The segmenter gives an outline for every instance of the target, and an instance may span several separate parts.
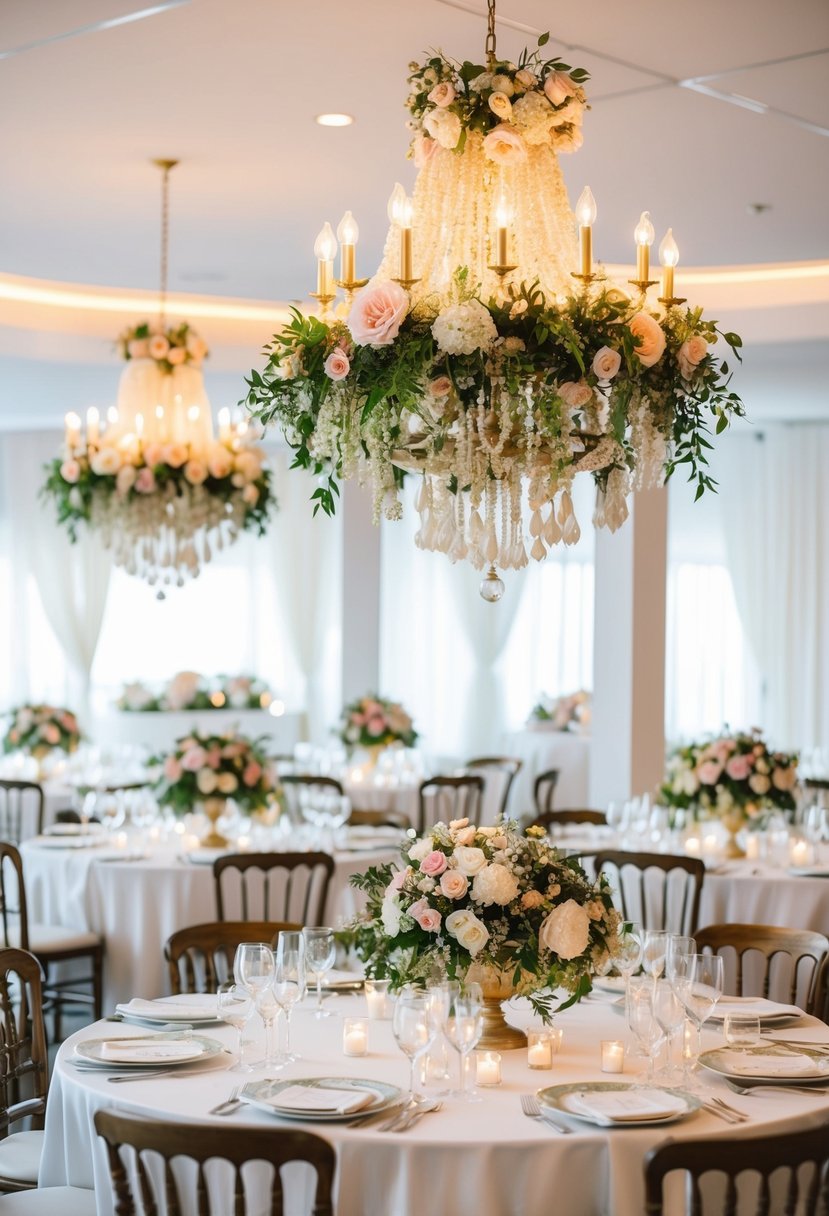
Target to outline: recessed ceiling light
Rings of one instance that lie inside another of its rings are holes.
[[[328,127],[342,127],[350,125],[354,122],[353,116],[343,113],[325,113],[316,116],[315,121],[320,125]]]

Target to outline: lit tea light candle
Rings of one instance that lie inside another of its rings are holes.
[[[812,861],[811,852],[811,848],[809,842],[802,840],[793,840],[790,844],[790,862],[795,865],[803,865],[808,864]]]
[[[251,844],[250,837],[246,835],[240,835],[237,839],[237,850],[240,852],[246,852],[250,851],[250,846]]]
[[[748,833],[745,844],[745,855],[748,860],[755,860],[759,859],[760,851],[760,842],[758,833]]]
[[[364,989],[369,1019],[376,1020],[388,1019],[391,1015],[391,1003],[389,995],[389,980],[376,980],[366,979]]]
[[[481,1086],[489,1087],[501,1085],[501,1057],[500,1053],[493,1051],[476,1052],[476,1083]]]
[[[689,856],[698,857],[701,855],[701,840],[699,835],[694,834],[686,837],[684,844],[685,851]]]
[[[715,833],[707,833],[702,840],[702,853],[704,857],[712,857],[718,852],[720,843],[719,836]]]
[[[365,1018],[345,1018],[343,1025],[343,1053],[348,1056],[366,1056],[368,1048],[368,1024]]]
[[[622,1073],[624,1068],[624,1044],[620,1041],[601,1041],[601,1071],[608,1073]]]
[[[553,1065],[553,1046],[550,1032],[542,1030],[543,1031],[529,1031],[527,1036],[528,1040],[528,1066],[532,1069],[551,1069]]]

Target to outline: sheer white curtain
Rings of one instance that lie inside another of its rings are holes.
[[[764,427],[763,437],[735,435],[723,447],[720,463],[725,532],[737,606],[764,680],[763,724],[776,746],[812,748],[829,746],[829,573],[829,424],[793,424]]]

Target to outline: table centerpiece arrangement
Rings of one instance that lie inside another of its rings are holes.
[[[255,676],[247,675],[207,677],[197,672],[182,671],[176,674],[161,689],[154,689],[140,680],[125,684],[117,703],[118,709],[124,712],[181,712],[191,710],[231,709],[252,710],[268,709],[273,700],[273,695],[265,682]]]
[[[70,754],[76,750],[81,740],[81,734],[76,715],[70,709],[50,705],[25,703],[12,710],[9,716],[9,724],[2,741],[2,749],[5,754],[17,752],[31,756],[37,761],[41,771],[45,759],[56,750]]]
[[[506,1049],[525,1046],[525,1035],[505,1022],[500,1003],[511,996],[525,996],[544,1022],[588,993],[594,971],[605,966],[615,947],[620,915],[613,906],[610,889],[604,876],[591,883],[576,859],[562,857],[546,840],[542,829],[530,827],[523,833],[513,820],[490,826],[475,826],[467,818],[437,824],[419,839],[412,829],[401,847],[402,867],[391,863],[370,868],[350,881],[367,895],[365,912],[351,924],[355,949],[371,977],[390,979],[393,990],[408,984],[422,985],[439,978],[480,982],[485,1000],[483,1048]]]
[[[589,729],[591,710],[591,693],[585,690],[578,691],[554,698],[543,693],[529,714],[528,725],[532,728],[543,728],[561,731],[583,731]]]
[[[414,729],[413,720],[400,703],[370,693],[346,705],[342,712],[338,736],[349,750],[360,749],[366,752],[372,765],[376,763],[380,753],[384,748],[397,744],[406,747],[414,747],[419,733]]]
[[[211,823],[211,830],[201,843],[206,848],[225,847],[229,841],[217,831],[216,823],[232,801],[240,810],[252,816],[265,816],[279,806],[281,793],[274,761],[267,753],[262,739],[253,740],[232,731],[221,735],[194,731],[176,741],[174,748],[169,754],[152,757],[151,765],[159,771],[153,787],[160,806],[169,808],[179,816],[201,808]]]
[[[789,812],[796,808],[795,794],[798,778],[798,754],[771,750],[759,729],[743,732],[733,732],[686,744],[675,749],[669,758],[665,780],[660,790],[660,799],[668,808],[688,811],[694,818],[704,820],[718,819],[729,833],[726,855],[733,858],[744,854],[736,838],[738,831],[753,822],[762,822],[762,815],[775,810]]]

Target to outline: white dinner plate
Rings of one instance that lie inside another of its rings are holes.
[[[594,975],[592,979],[593,988],[604,992],[616,994],[624,994],[625,990],[625,980],[623,976],[608,975],[604,976]]]
[[[804,1015],[797,1006],[781,1004],[761,997],[730,997],[722,996],[707,1020],[707,1024],[714,1025],[723,1024],[727,1015],[757,1015],[763,1027],[771,1027],[785,1025],[798,1020]]]
[[[147,1025],[180,1022],[190,1025],[216,1025],[222,1022],[217,1013],[217,997],[213,994],[203,993],[201,994],[178,994],[156,1000],[144,1000],[140,998],[134,998],[129,1002],[116,1005],[116,1012],[124,1018],[137,1023]]]
[[[713,1072],[749,1086],[753,1084],[800,1084],[829,1083],[829,1059],[824,1051],[811,1049],[805,1046],[793,1048],[783,1044],[766,1043],[756,1047],[723,1047],[700,1053],[699,1062]],[[763,1071],[754,1071],[748,1062],[759,1059],[773,1058],[777,1062],[773,1070]],[[804,1066],[804,1056],[814,1062],[812,1067]],[[786,1064],[787,1057],[792,1062],[789,1069]]]
[[[140,1068],[149,1069],[175,1067],[211,1059],[224,1051],[222,1044],[213,1039],[195,1035],[182,1036],[158,1034],[154,1035],[117,1036],[84,1040],[75,1045],[75,1054],[87,1064],[110,1069]],[[137,1049],[130,1050],[130,1044],[145,1043],[151,1044],[140,1059],[133,1058]],[[158,1044],[157,1052],[152,1049],[153,1040]],[[110,1050],[104,1051],[104,1044],[109,1045]],[[123,1051],[123,1058],[118,1057]]]
[[[44,835],[34,837],[27,843],[41,849],[78,850],[103,847],[111,843],[107,835],[102,833],[91,833],[82,835]]]
[[[188,863],[213,866],[212,865],[218,858],[229,854],[235,852],[232,846],[216,849],[198,848],[187,853],[184,857]]]
[[[794,876],[829,878],[829,864],[814,864],[809,866],[805,866],[789,867],[789,873]]]
[[[700,1099],[685,1090],[641,1087],[631,1082],[589,1082],[553,1086],[538,1091],[537,1098],[542,1106],[594,1125],[608,1127],[633,1127],[654,1126],[676,1122],[695,1112],[701,1105]],[[586,1108],[591,1099],[598,1099],[595,1111]],[[608,1096],[606,1106],[602,1101],[602,1095]]]
[[[45,829],[43,835],[59,837],[73,837],[87,835],[94,835],[105,831],[103,824],[90,822],[86,824],[72,822],[66,823],[53,823]]]
[[[343,1122],[376,1114],[399,1103],[403,1097],[400,1088],[379,1081],[356,1078],[332,1077],[315,1077],[257,1081],[248,1083],[244,1088],[241,1097],[252,1106],[281,1118],[312,1122]],[[295,1086],[343,1090],[347,1092],[367,1091],[373,1095],[371,1102],[358,1110],[344,1113],[286,1109],[279,1106],[279,1095],[283,1090]]]

